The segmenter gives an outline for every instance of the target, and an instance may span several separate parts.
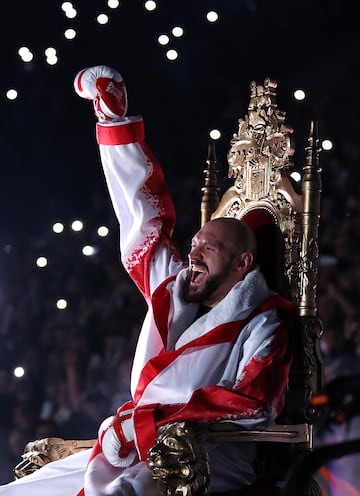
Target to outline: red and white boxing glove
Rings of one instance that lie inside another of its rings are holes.
[[[74,87],[77,94],[81,97],[93,101],[94,110],[95,114],[100,122],[115,121],[125,116],[127,109],[127,96],[126,87],[122,77],[116,70],[106,66],[100,65],[81,70],[76,76],[74,82]]]
[[[133,404],[130,400],[119,408],[116,415],[110,417],[104,420],[100,426],[98,436],[99,442],[102,448],[102,452],[110,464],[117,467],[126,467],[131,465],[135,460],[137,456],[137,452],[135,447],[134,438],[133,409]]]

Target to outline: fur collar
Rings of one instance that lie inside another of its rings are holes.
[[[168,350],[179,347],[204,334],[219,325],[225,323],[246,318],[252,310],[262,303],[267,298],[274,294],[268,287],[264,277],[257,266],[251,271],[250,271],[242,281],[238,282],[220,302],[207,313],[203,315],[194,321],[199,309],[199,305],[185,303],[182,299],[182,285],[186,277],[187,269],[181,270],[169,289],[173,296],[172,301],[173,307],[169,325],[168,346]]]

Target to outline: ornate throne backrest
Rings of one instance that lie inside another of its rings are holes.
[[[321,187],[318,140],[316,126],[312,122],[306,150],[306,162],[303,168],[302,189],[296,192],[289,175],[292,165],[292,129],[285,124],[285,112],[278,111],[276,101],[276,82],[266,78],[263,86],[251,81],[248,114],[240,120],[238,132],[232,138],[228,155],[229,170],[228,175],[235,183],[219,198],[215,150],[214,143],[210,143],[201,202],[201,224],[218,217],[230,216],[244,221],[254,230],[258,243],[258,262],[271,288],[291,300],[298,307],[298,318],[290,332],[293,339],[294,358],[291,367],[285,399],[285,407],[276,425],[253,430],[242,428],[231,422],[215,422],[193,426],[183,422],[170,423],[160,428],[154,449],[150,450],[148,463],[160,485],[163,495],[170,496],[184,494],[195,496],[205,494],[210,476],[208,467],[198,466],[199,462],[207,459],[205,444],[209,442],[258,442],[258,455],[254,467],[257,475],[254,487],[258,492],[245,494],[274,494],[269,492],[285,475],[296,455],[300,451],[311,449],[312,437],[311,425],[317,412],[309,406],[309,400],[321,387],[322,366],[319,351],[320,323],[316,315],[316,300],[318,245],[318,233]],[[186,440],[191,449],[177,451],[177,463],[162,450],[162,446],[174,446],[179,438]],[[189,461],[188,476],[184,476],[184,467],[182,463],[185,459]],[[314,482],[308,494],[321,494],[312,490],[317,487]]]
[[[306,163],[303,168],[302,191],[296,192],[289,175],[293,165],[291,161],[294,151],[292,141],[293,130],[285,124],[285,112],[278,110],[276,102],[277,83],[267,78],[262,86],[253,81],[250,85],[250,99],[247,116],[239,120],[238,132],[233,135],[228,154],[228,177],[234,179],[234,183],[222,196],[220,202],[217,181],[216,159],[213,144],[210,144],[204,185],[202,189],[201,220],[202,224],[212,218],[228,216],[237,218],[245,222],[254,230],[258,243],[258,264],[266,277],[269,287],[294,302],[299,310],[299,321],[294,332],[294,361],[291,370],[284,414],[284,423],[311,422],[316,412],[308,408],[308,400],[321,386],[321,367],[318,345],[321,327],[316,315],[316,297],[318,246],[318,232],[321,186],[318,140],[316,126],[312,122],[306,152]]]

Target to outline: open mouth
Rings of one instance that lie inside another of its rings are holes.
[[[189,273],[190,277],[190,285],[197,286],[203,283],[205,280],[207,276],[207,269],[204,267],[200,265],[195,264],[191,264]]]

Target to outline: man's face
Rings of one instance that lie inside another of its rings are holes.
[[[239,255],[236,255],[236,250],[229,234],[221,223],[213,222],[209,222],[194,236],[188,257],[189,261],[189,267],[187,277],[183,289],[183,296],[186,302],[202,303],[213,308],[221,299],[223,299],[236,282],[242,279],[244,275],[240,274],[238,266]]]

